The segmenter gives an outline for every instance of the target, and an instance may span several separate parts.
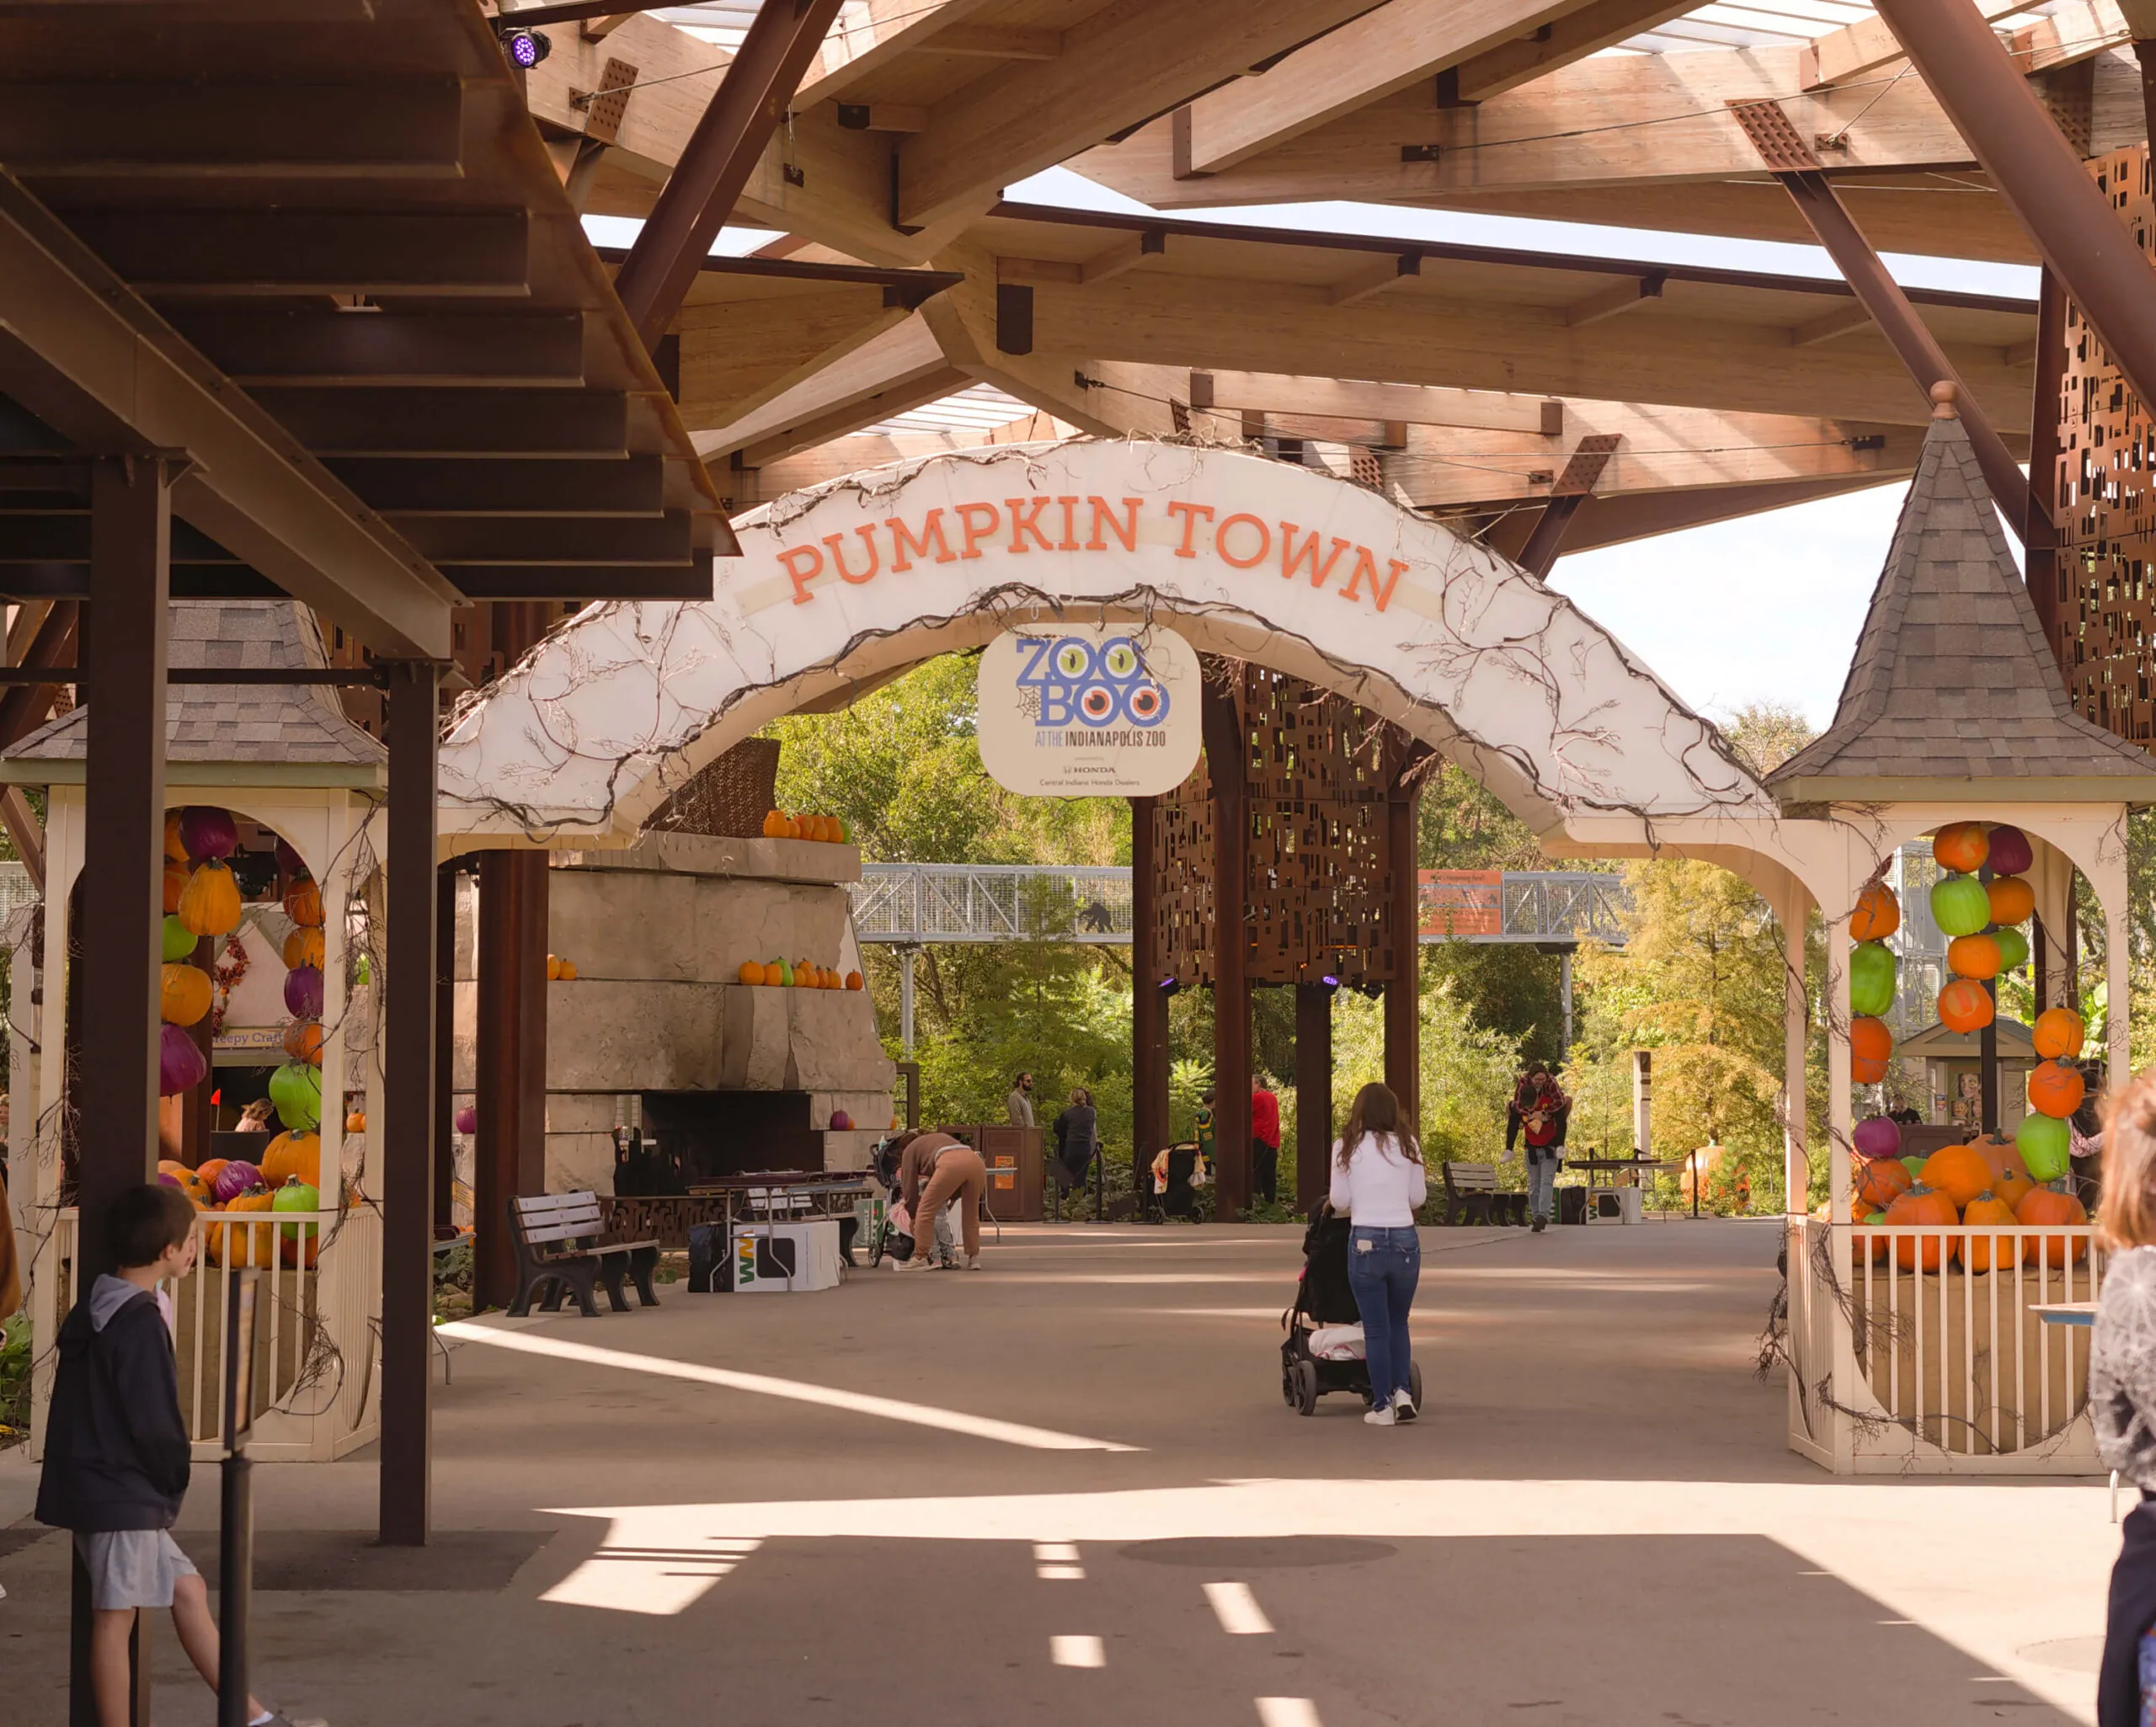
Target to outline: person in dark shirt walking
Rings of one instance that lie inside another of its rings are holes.
[[[128,1727],[131,1721],[130,1642],[139,1609],[169,1607],[180,1643],[214,1693],[220,1670],[220,1639],[200,1575],[170,1535],[189,1482],[191,1445],[181,1410],[163,1282],[188,1275],[197,1256],[193,1207],[176,1188],[154,1184],[127,1190],[115,1199],[106,1221],[111,1252],[120,1273],[101,1275],[61,1325],[35,1516],[48,1526],[70,1530],[89,1580],[92,1602],[91,1670],[99,1727]],[[287,1717],[248,1698],[250,1727],[292,1727]]]

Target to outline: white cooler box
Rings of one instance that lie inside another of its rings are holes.
[[[792,1222],[736,1225],[732,1238],[734,1293],[798,1292],[831,1288],[840,1284],[841,1271],[838,1221],[831,1218]]]

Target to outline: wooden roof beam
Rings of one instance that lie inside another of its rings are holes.
[[[899,151],[895,202],[898,224],[923,227],[990,201],[996,188],[1051,166],[1258,62],[1369,9],[1373,0],[1180,0],[1174,6],[1112,7],[1063,33],[1061,54],[1054,61],[1011,63],[998,77],[977,80],[937,104],[929,130],[905,140]]]
[[[739,454],[739,466],[754,467],[862,429],[964,387],[969,377],[950,362],[921,313],[917,313],[728,424],[696,433],[696,445],[724,486],[724,459]]]
[[[1873,14],[1812,40],[1802,51],[1799,67],[1802,88],[1812,89],[1849,82],[1904,62],[1905,56],[1898,41],[1881,19]],[[1988,24],[2026,9],[2027,0],[1977,0],[1977,8]]]
[[[1329,303],[1336,306],[1358,304],[1405,280],[1420,276],[1422,259],[1421,254],[1407,251],[1392,258],[1380,258],[1363,265],[1330,285],[1327,290]]]
[[[1239,413],[1245,411],[1322,419],[1472,429],[1556,438],[1566,430],[1566,404],[1561,400],[1490,392],[1338,380],[1326,377],[1223,370],[1191,371],[1183,398],[1195,410]]]
[[[292,595],[360,637],[382,656],[447,658],[454,589],[337,481],[270,415],[231,388],[163,323],[137,294],[8,177],[0,174],[0,388],[65,436],[89,446],[185,450],[195,463],[173,486],[173,513],[216,539]]]
[[[1457,65],[1453,82],[1454,99],[1465,104],[1482,102],[1588,57],[1693,9],[1694,0],[1598,0],[1595,3],[1566,13],[1502,45],[1492,47]]]
[[[1829,341],[1848,333],[1875,328],[1874,318],[1860,301],[1824,312],[1796,327],[1790,333],[1792,347],[1809,347]]]
[[[1588,4],[1589,0],[1392,0],[1299,49],[1262,74],[1233,82],[1193,101],[1179,123],[1179,178],[1217,173],[1525,35]]]
[[[1661,298],[1668,279],[1666,273],[1652,273],[1635,277],[1629,277],[1571,304],[1564,312],[1564,322],[1571,329],[1585,328],[1619,316],[1650,300]]]
[[[838,99],[865,77],[905,55],[926,49],[942,52],[937,39],[999,0],[863,0],[860,7],[845,11],[824,39],[819,60],[798,93],[797,104],[803,109],[825,100]]]

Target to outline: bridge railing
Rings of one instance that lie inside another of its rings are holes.
[[[1101,944],[1129,944],[1132,927],[1130,871],[1117,866],[869,863],[851,890],[854,922],[862,941],[892,945],[1058,939]],[[1420,884],[1422,939],[1525,943],[1594,940],[1622,946],[1627,898],[1620,876],[1588,871],[1423,872]]]

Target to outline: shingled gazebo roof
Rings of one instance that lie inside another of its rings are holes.
[[[1967,433],[1947,403],[1933,420],[1830,728],[1766,777],[1782,804],[1945,800],[1979,792],[2041,802],[2156,803],[2156,759],[2075,712],[2021,577],[2012,560]]]
[[[253,784],[370,786],[383,783],[386,747],[346,717],[334,690],[318,685],[174,683],[168,685],[167,767],[210,768],[212,777]],[[311,610],[287,600],[177,601],[172,605],[168,664],[173,669],[323,669],[328,663],[318,626]],[[87,752],[88,705],[83,703],[29,734],[0,760],[0,780],[22,784],[80,782]],[[178,776],[200,781],[200,773]]]

